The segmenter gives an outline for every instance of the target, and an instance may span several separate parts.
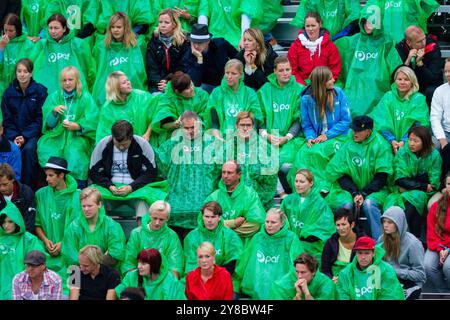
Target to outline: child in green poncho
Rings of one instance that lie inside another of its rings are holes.
[[[105,86],[107,75],[114,71],[122,71],[127,75],[134,89],[144,90],[147,78],[143,56],[138,41],[142,41],[132,32],[130,21],[127,14],[123,12],[116,12],[111,17],[106,31],[106,35],[104,41],[97,43],[93,50],[93,55],[98,64],[97,75],[92,92],[97,104],[100,106],[106,101]]]
[[[38,142],[37,148],[39,163],[43,166],[51,155],[65,158],[73,177],[77,180],[80,186],[83,187],[87,185],[90,156],[94,146],[94,139],[97,126],[99,110],[88,90],[84,89],[81,83],[79,71],[74,67],[66,67],[61,72],[61,89],[55,92],[48,97],[43,107],[43,112],[42,135]]]
[[[11,201],[6,201],[6,207],[0,211],[0,296],[0,300],[12,300],[12,284],[14,276],[25,269],[24,260],[25,256],[32,250],[36,250],[45,251],[42,242],[35,236],[25,230],[25,225],[21,213]]]
[[[246,248],[237,263],[237,266],[235,271],[240,283],[239,289],[243,294],[248,295],[253,299],[259,300],[264,299],[268,299],[270,290],[274,282],[280,279],[291,270],[294,259],[304,251],[297,237],[292,231],[288,230],[289,226],[286,217],[280,209],[272,208],[267,212],[265,220],[265,226],[255,235]]]
[[[425,96],[418,92],[419,88],[417,78],[413,70],[408,67],[404,66],[397,69],[394,76],[395,81],[391,87],[391,91],[386,93],[371,114],[375,123],[375,129],[391,144],[394,154],[404,146],[408,139],[408,132],[411,127],[421,125],[430,127],[429,111]]]

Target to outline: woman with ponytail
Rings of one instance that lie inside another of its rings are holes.
[[[427,249],[424,262],[427,276],[437,291],[442,293],[450,291],[450,259],[446,259],[448,258],[450,243],[450,216],[449,212],[450,190],[450,171],[445,178],[445,188],[443,191],[443,197],[432,205],[429,211],[427,219]]]
[[[405,294],[405,300],[414,300],[419,298],[423,285],[426,280],[426,276],[423,263],[424,257],[424,250],[422,244],[414,235],[407,231],[408,227],[405,214],[402,208],[397,206],[393,206],[386,210],[381,219],[384,232],[378,241],[385,250],[385,254],[383,259],[394,267],[398,280],[402,284]]]

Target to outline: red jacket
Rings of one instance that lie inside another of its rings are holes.
[[[444,230],[442,232],[442,237],[439,237],[436,232],[437,218],[436,214],[439,201],[436,201],[431,207],[428,214],[427,219],[427,236],[426,234],[427,245],[429,250],[438,252],[443,249],[438,245],[441,244],[447,247],[450,247],[450,203],[447,210],[447,214],[444,226]]]
[[[214,266],[214,272],[212,277],[205,284],[201,278],[200,267],[198,267],[190,272],[186,277],[186,282],[185,293],[188,300],[232,300],[234,295],[233,288],[232,278],[229,272],[225,268],[215,265]]]
[[[313,56],[311,56],[311,52],[305,47],[302,44],[298,37],[289,48],[287,56],[291,64],[293,74],[298,82],[305,85],[305,79],[308,79],[314,68],[318,66],[328,66],[332,71],[335,81],[338,77],[341,70],[341,63],[339,51],[334,43],[329,39],[329,32],[325,30],[322,42],[316,50]],[[299,35],[306,32],[304,30],[300,30],[298,34]]]

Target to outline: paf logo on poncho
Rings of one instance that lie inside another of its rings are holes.
[[[322,14],[322,18],[333,18],[337,16],[337,9],[336,9],[332,11],[323,11]]]
[[[69,61],[70,59],[70,53],[50,53],[48,57],[48,61],[52,63],[56,62],[62,59],[65,60]]]
[[[278,104],[275,102],[273,102],[273,111],[276,112],[280,112],[284,110],[286,110],[286,111],[290,109],[290,105],[288,104]]]
[[[292,217],[292,226],[298,229],[302,229],[304,225],[304,223],[294,217]]]
[[[0,244],[0,254],[5,255],[6,255],[10,253],[15,253],[15,248],[10,247],[3,244]]]
[[[241,109],[238,104],[230,103],[228,103],[228,108],[226,110],[226,114],[230,117],[237,117],[238,113],[242,111],[242,107]]]
[[[395,117],[397,121],[398,121],[402,120],[405,116],[405,112],[400,110],[395,110]]]
[[[116,57],[112,59],[111,59],[109,63],[109,66],[115,66],[119,65],[123,63],[128,63],[128,57]]]
[[[223,214],[224,221],[225,220],[227,220],[232,217],[235,216],[236,212],[236,210],[232,209],[229,211],[225,211]]]
[[[390,8],[400,8],[402,5],[402,1],[397,1],[399,2],[393,1],[387,1],[385,4],[385,10],[388,10]]]
[[[378,56],[378,52],[371,52],[355,51],[355,58],[359,61],[364,62],[362,61],[367,61],[371,59],[376,59]]]
[[[51,215],[52,219],[55,220],[60,220],[61,218],[61,214],[56,212],[53,212]]]
[[[4,60],[5,65],[16,65],[17,61],[15,58],[9,57],[5,57]]]
[[[278,263],[279,261],[280,255],[274,256],[272,256],[264,255],[264,253],[260,251],[257,251],[256,256],[258,262],[261,263],[267,264],[268,263]]]
[[[31,12],[36,13],[38,13],[40,8],[39,4],[38,3],[34,3],[32,4],[31,4],[30,8]]]
[[[354,156],[352,159],[353,166],[354,165],[358,167],[361,167],[364,163],[364,159],[362,159],[362,158],[358,156]]]
[[[231,6],[223,6],[222,1],[220,0],[218,0],[218,3],[221,8],[222,8],[225,13],[231,13],[232,11],[232,10]]]

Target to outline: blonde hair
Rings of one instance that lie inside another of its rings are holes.
[[[335,93],[334,90],[327,90],[326,84],[333,76],[332,71],[328,67],[324,66],[320,66],[315,68],[312,72],[310,76],[311,82],[311,95],[314,100],[319,112],[319,119],[322,119],[324,117],[326,110],[326,104],[331,112],[335,111],[334,110],[334,97]]]
[[[396,80],[399,73],[401,72],[410,80],[411,84],[412,85],[410,90],[405,94],[405,99],[409,101],[410,96],[419,90],[419,86],[417,78],[413,70],[410,68],[406,66],[402,66],[396,70],[394,77],[394,80]]]
[[[68,74],[72,75],[75,78],[76,82],[75,87],[77,92],[77,96],[80,97],[82,93],[82,89],[83,87],[81,82],[81,78],[79,70],[75,67],[71,66],[70,66],[63,68],[60,74],[60,83],[62,88],[63,81],[63,77]]]
[[[271,208],[267,211],[266,216],[266,217],[270,214],[277,215],[279,218],[282,224],[282,226],[285,224],[285,220],[287,220],[287,217],[280,208]]]
[[[158,22],[161,15],[168,15],[171,21],[174,25],[175,26],[173,32],[173,45],[178,46],[180,46],[185,42],[186,38],[186,33],[182,28],[180,21],[178,17],[172,9],[165,9],[160,12],[158,16]],[[154,36],[159,38],[159,25],[155,28],[154,32]]]
[[[240,60],[236,59],[229,59],[225,65],[224,69],[225,71],[233,67],[235,67],[238,72],[242,75],[243,75],[243,71],[244,69],[243,64]]]
[[[197,252],[198,255],[198,252],[199,250],[203,250],[207,252],[212,256],[215,257],[216,253],[216,252],[215,248],[213,244],[207,241],[203,242],[198,246],[196,253]]]
[[[101,264],[103,260],[103,253],[100,247],[95,245],[86,245],[79,251],[79,255],[82,255],[86,257],[92,264],[97,265]]]
[[[119,78],[122,76],[126,76],[126,74],[121,71],[115,71],[108,75],[105,85],[106,93],[106,99],[108,102],[111,101],[118,102],[116,101],[121,101],[120,87]]]
[[[254,125],[254,116],[252,112],[246,111],[240,111],[236,117],[236,121],[235,119],[236,127],[240,122],[241,120],[249,118],[252,122]]]
[[[111,41],[113,41],[113,37],[112,34],[111,29],[114,24],[120,20],[122,20],[124,29],[123,43],[125,48],[129,50],[130,46],[136,47],[137,43],[135,34],[132,30],[130,20],[125,12],[119,11],[113,14],[110,18],[108,26],[106,30],[106,34],[104,42],[106,48],[111,48]]]
[[[102,198],[101,194],[98,190],[98,189],[91,187],[86,187],[88,188],[84,188],[80,193],[80,201],[81,201],[89,197],[93,196],[96,203],[96,204],[100,204],[102,200]]]
[[[257,53],[255,61],[255,64],[260,67],[264,70],[264,64],[266,60],[267,55],[267,51],[264,40],[264,37],[260,29],[256,28],[250,28],[246,30],[245,30],[243,35],[247,34],[255,40],[257,44],[257,50],[256,48]]]
[[[150,206],[149,210],[149,214],[151,214],[156,211],[162,212],[166,212],[167,213],[167,217],[168,221],[170,219],[171,207],[169,203],[163,200],[157,200]]]

